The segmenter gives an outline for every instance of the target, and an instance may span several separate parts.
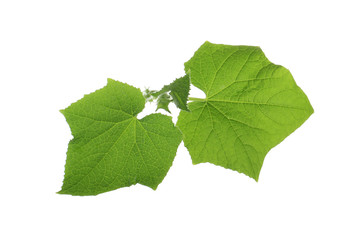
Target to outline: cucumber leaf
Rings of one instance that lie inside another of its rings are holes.
[[[145,100],[140,90],[136,88],[108,78],[108,84],[103,88],[85,96],[62,111],[70,127],[74,137],[69,143],[65,168],[65,174],[61,194],[82,195],[93,195],[140,183],[155,190],[162,181],[171,166],[178,147],[182,139],[182,135],[172,122],[171,117],[160,114],[151,114],[139,120],[135,117],[144,109]]]
[[[265,157],[269,150],[278,144],[299,127],[313,113],[313,109],[306,95],[296,84],[290,72],[285,68],[270,62],[259,47],[245,46],[235,46],[216,44],[205,42],[195,53],[189,61],[185,63],[185,72],[190,75],[191,83],[206,93],[206,99],[195,99],[189,105],[190,112],[183,111],[179,114],[177,125],[183,133],[185,145],[188,149],[194,164],[208,162],[246,174],[257,181]]]

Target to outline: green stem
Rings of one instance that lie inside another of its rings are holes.
[[[169,89],[167,87],[167,85],[165,86],[160,90],[153,93],[151,95],[156,98],[160,96],[161,94],[169,91]]]
[[[188,99],[191,101],[206,101],[206,99],[199,98],[189,97]]]

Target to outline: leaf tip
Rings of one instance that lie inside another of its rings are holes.
[[[117,81],[111,78],[107,78],[107,84],[112,83]]]
[[[61,190],[57,192],[55,193],[61,195],[65,194],[63,190]]]
[[[310,115],[314,114],[315,111],[314,110],[313,106],[311,104],[310,107]]]
[[[153,191],[157,191],[156,190],[158,186],[158,185],[154,186],[149,186]]]
[[[159,109],[162,109],[166,111],[171,114],[170,110],[165,106],[158,106],[155,111],[157,112]]]
[[[61,110],[58,111],[63,115],[65,115],[65,109],[61,109]]]

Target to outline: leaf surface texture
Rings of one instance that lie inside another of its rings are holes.
[[[181,111],[177,124],[184,136],[184,144],[188,149],[194,164],[208,162],[246,174],[257,181],[259,176],[263,161],[268,151],[279,143],[296,129],[313,113],[313,109],[306,95],[296,84],[290,72],[285,68],[270,62],[259,47],[245,46],[235,46],[216,44],[205,42],[195,53],[193,57],[185,64],[185,70],[190,76],[191,83],[206,93],[206,99],[191,102],[189,106],[190,112]]]
[[[145,100],[140,90],[136,88],[108,78],[108,84],[103,88],[85,96],[62,111],[70,127],[74,138],[70,142],[68,148],[64,179],[62,189],[59,193],[75,195],[94,195],[139,183],[154,189],[160,184],[171,166],[182,137],[180,131],[174,126],[170,117],[160,114],[151,114],[139,120],[135,116],[142,111],[145,104]]]

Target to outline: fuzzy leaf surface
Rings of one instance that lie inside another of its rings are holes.
[[[136,88],[108,78],[108,84],[103,88],[85,96],[62,111],[71,129],[73,138],[69,143],[65,168],[65,175],[62,190],[58,193],[76,195],[94,195],[139,183],[154,189],[160,184],[171,166],[182,137],[180,131],[174,126],[170,117],[160,114],[151,114],[139,120],[135,117],[144,109],[145,101],[140,90]]]
[[[206,93],[206,99],[191,102],[189,106],[190,112],[181,111],[177,124],[184,136],[184,144],[188,149],[194,164],[208,162],[246,174],[257,181],[265,157],[269,150],[278,144],[301,125],[313,113],[313,109],[306,95],[296,84],[290,72],[285,68],[270,62],[259,47],[245,46],[235,46],[216,44],[205,42],[195,53],[189,61],[185,63],[185,72],[190,75],[191,83]]]

